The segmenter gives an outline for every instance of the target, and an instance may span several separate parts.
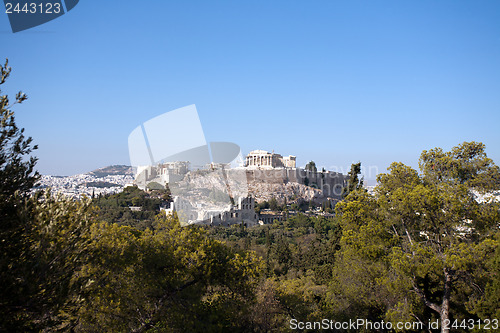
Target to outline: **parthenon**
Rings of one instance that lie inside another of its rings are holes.
[[[296,156],[290,155],[284,158],[282,155],[262,150],[253,150],[246,156],[245,165],[247,180],[254,183],[279,184],[296,183],[301,184],[321,190],[323,196],[328,197],[341,198],[342,188],[346,186],[346,179],[348,178],[341,173],[332,171],[323,170],[310,170],[296,166]]]
[[[296,168],[296,157],[291,155],[286,157],[281,156],[283,155],[268,152],[263,150],[254,150],[249,153],[246,158],[245,163],[245,167],[253,167],[260,168],[258,167],[271,168]]]

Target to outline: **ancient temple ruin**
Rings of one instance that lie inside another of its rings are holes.
[[[262,167],[265,168],[296,168],[296,156],[288,155],[290,156],[284,157],[280,154],[272,153],[262,150],[255,150],[250,152],[247,156],[245,160],[245,167],[256,168]]]

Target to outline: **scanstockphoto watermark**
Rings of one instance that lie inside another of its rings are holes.
[[[5,10],[5,14],[8,16],[12,31],[14,33],[29,29],[41,25],[57,18],[72,10],[79,2],[79,0],[9,0],[4,0]]]
[[[304,322],[294,319],[290,320],[290,329],[295,330],[337,330],[342,331],[351,330],[358,331],[362,329],[370,331],[385,331],[389,332],[398,331],[422,331],[437,330],[443,328],[450,330],[457,330],[464,331],[478,329],[478,330],[495,331],[500,327],[498,319],[473,319],[451,320],[447,319],[442,321],[439,319],[430,320],[425,323],[421,321],[407,322],[400,322],[372,321],[365,319],[359,318],[354,320],[344,321],[337,321],[329,319],[324,319],[320,321],[308,322]]]
[[[130,134],[128,140],[129,153],[131,165],[135,170],[135,185],[144,190],[170,190],[174,201],[169,208],[164,208],[167,213],[175,211],[181,223],[185,225],[196,223],[207,223],[220,222],[229,215],[241,222],[251,220],[251,216],[240,213],[229,212],[233,206],[246,207],[250,205],[244,199],[248,197],[248,185],[245,170],[240,168],[244,163],[240,148],[237,144],[229,142],[207,142],[204,133],[195,104],[167,112],[146,121],[134,129]]]
[[[341,331],[349,330],[360,331],[358,330],[383,331],[390,332],[396,330],[411,330],[424,331],[425,325],[421,322],[399,322],[395,323],[382,321],[372,321],[365,319],[358,318],[358,319],[346,321],[337,321],[329,319],[324,319],[320,321],[308,322],[299,321],[295,319],[290,320],[290,329],[295,330],[343,330]]]
[[[380,172],[379,166],[375,165],[367,165],[367,166],[362,163],[361,166],[361,175],[366,179],[375,179]],[[337,172],[343,174],[349,174],[347,173],[351,171],[351,166],[340,166],[334,165],[327,168],[325,169],[333,172]]]
[[[314,174],[324,174],[324,177],[329,178],[334,178],[338,177],[342,175],[347,175],[351,170],[351,166],[345,166],[333,165],[328,167],[324,166],[317,167],[316,171],[311,171],[304,168],[296,168],[297,175],[298,175],[304,178]],[[288,169],[276,170],[271,170],[263,168],[257,168],[251,170],[262,179],[271,179],[275,178],[277,173],[282,173],[286,175]],[[380,172],[378,171],[380,170],[378,165],[370,165],[366,166],[362,164],[361,167],[361,176],[367,179],[375,179]]]

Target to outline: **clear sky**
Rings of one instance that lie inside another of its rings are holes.
[[[227,141],[239,144],[244,154],[254,149],[263,149],[297,157],[300,166],[313,159],[317,165],[345,171],[352,162],[360,161],[372,170],[367,178],[375,178],[375,170],[383,172],[392,161],[400,161],[416,167],[421,150],[436,147],[448,149],[464,141],[476,140],[486,144],[488,155],[500,165],[500,1],[331,1],[256,1],[97,1],[82,0],[74,9],[60,18],[30,30],[12,34],[6,14],[0,13],[0,59],[8,57],[13,70],[10,80],[3,87],[10,95],[21,89],[28,94],[30,100],[15,108],[18,122],[40,147],[38,169],[45,174],[68,175],[85,172],[111,164],[129,164],[127,138],[131,131],[141,123],[165,112],[196,103],[207,141]]]

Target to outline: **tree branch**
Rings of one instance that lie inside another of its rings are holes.
[[[157,309],[153,314],[149,316],[149,320],[142,322],[139,327],[130,332],[137,333],[141,333],[153,327],[161,320],[157,318],[153,319],[161,310],[165,301],[177,293],[199,282],[199,279],[194,279],[177,288],[171,293],[165,293],[160,299],[156,308]]]
[[[420,318],[413,313],[410,314],[419,321],[422,325],[422,327],[426,327],[426,331],[429,333],[433,333],[432,332],[429,328],[428,324],[424,323]]]
[[[426,306],[440,314],[441,314],[441,307],[434,303],[428,300],[428,299],[424,293],[421,289],[414,285],[413,286],[413,290],[421,297],[423,301]]]

